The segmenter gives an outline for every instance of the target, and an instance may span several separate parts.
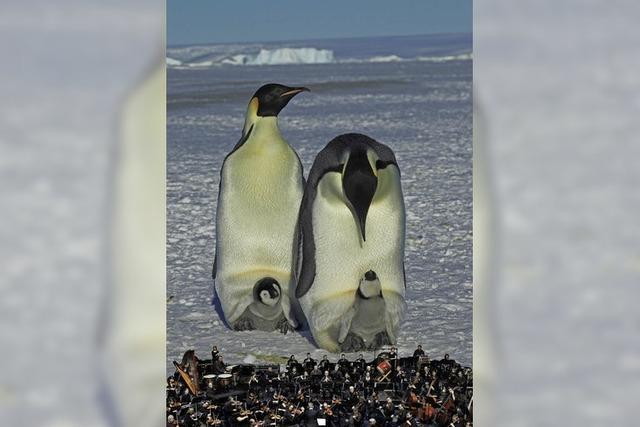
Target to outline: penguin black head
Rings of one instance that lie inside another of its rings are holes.
[[[254,300],[270,306],[275,306],[280,300],[281,294],[281,290],[280,286],[276,280],[272,278],[268,277],[262,279],[255,284],[253,293],[254,295]]]
[[[375,297],[382,297],[382,293],[381,284],[376,273],[372,270],[368,270],[364,275],[360,282],[357,293],[359,297],[366,300]]]
[[[273,116],[277,116],[279,113],[288,103],[294,96],[304,91],[309,91],[309,89],[305,87],[290,87],[279,84],[271,83],[262,86],[254,94],[251,101],[257,100],[257,115],[261,117]]]
[[[376,274],[373,270],[370,270],[365,273],[365,279],[368,281],[372,281],[377,279],[377,275]]]

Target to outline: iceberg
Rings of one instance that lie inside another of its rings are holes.
[[[259,53],[254,57],[247,60],[247,65],[273,65],[296,64],[314,64],[331,63],[335,62],[333,50],[310,48],[279,48],[277,49],[261,49]]]
[[[317,64],[332,63],[336,62],[333,51],[328,49],[319,49],[311,47],[297,48],[282,47],[270,49],[266,48],[257,49],[252,52],[214,52],[208,52],[203,48],[190,52],[180,52],[192,57],[180,60],[168,57],[166,59],[167,65],[171,67],[208,67],[226,65],[250,65],[254,66],[265,65]]]

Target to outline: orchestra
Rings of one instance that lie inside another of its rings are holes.
[[[167,426],[203,427],[210,426],[387,426],[403,426],[464,427],[472,425],[473,400],[472,370],[461,366],[446,354],[442,360],[430,360],[420,346],[411,357],[402,358],[395,347],[381,353],[368,363],[361,353],[355,361],[349,361],[343,353],[334,364],[325,354],[318,363],[309,352],[301,363],[291,354],[282,369],[277,365],[227,365],[214,345],[211,360],[199,360],[192,349],[186,352],[181,363],[174,362],[176,373],[167,379]]]

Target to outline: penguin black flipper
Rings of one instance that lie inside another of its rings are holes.
[[[295,271],[299,274],[296,283],[296,298],[300,298],[304,296],[311,287],[315,276],[315,244],[313,235],[312,214],[312,208],[317,192],[317,185],[322,176],[326,173],[340,170],[339,160],[333,151],[324,150],[319,153],[314,162],[306,182],[305,189],[299,213],[298,228],[299,246],[298,267]]]
[[[252,124],[246,134],[243,134],[239,141],[235,145],[231,151],[224,158],[220,172],[220,177],[219,181],[218,194],[219,196],[221,193],[222,179],[222,172],[224,168],[224,165],[228,157],[230,156],[240,148],[241,148],[248,139],[252,131],[254,126]],[[217,252],[214,248],[214,258],[212,270],[212,279],[215,280],[217,272]]]
[[[296,283],[296,298],[301,298],[308,292],[314,282],[316,265],[315,260],[315,245],[313,233],[313,220],[312,216],[313,204],[316,197],[318,184],[320,180],[326,173],[342,171],[343,165],[338,153],[342,152],[345,146],[365,145],[373,150],[377,156],[376,169],[383,169],[390,165],[398,166],[394,153],[390,148],[376,141],[365,135],[356,133],[349,133],[334,138],[317,156],[312,166],[305,186],[305,190],[300,209],[298,222],[301,253],[298,257],[298,267],[295,271],[299,273]]]

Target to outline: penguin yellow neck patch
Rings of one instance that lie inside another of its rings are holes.
[[[246,135],[246,133],[251,126],[253,124],[257,121],[258,117],[257,113],[259,106],[259,101],[257,97],[253,97],[249,103],[246,114],[245,118],[245,122],[243,130],[243,134]]]

